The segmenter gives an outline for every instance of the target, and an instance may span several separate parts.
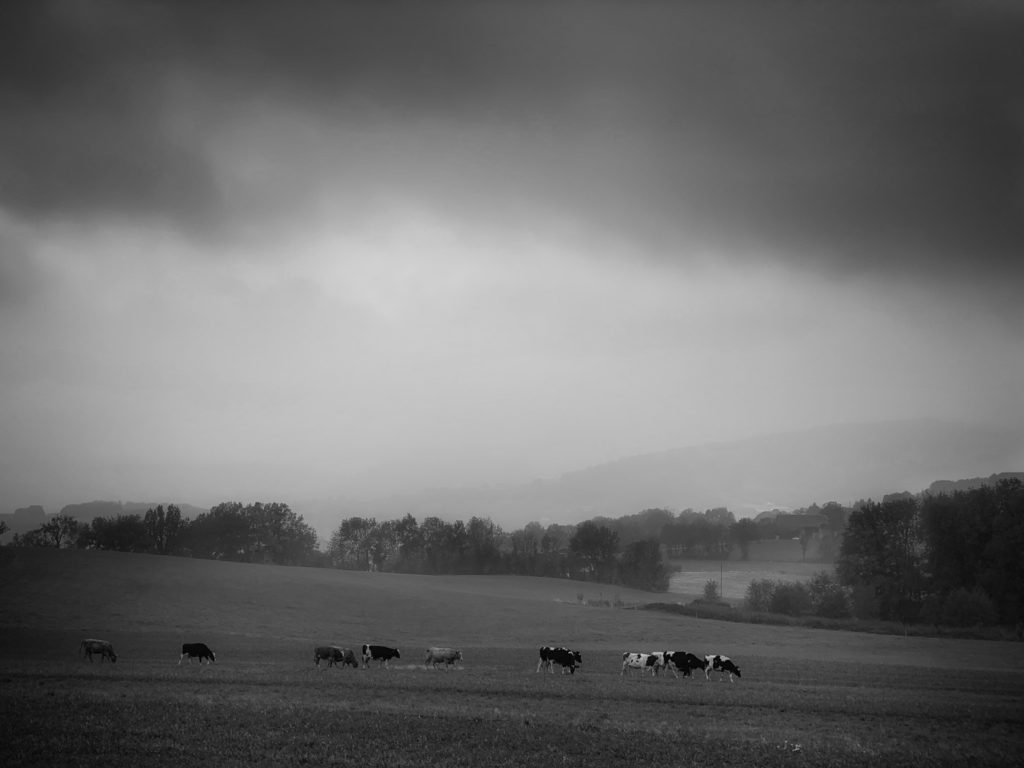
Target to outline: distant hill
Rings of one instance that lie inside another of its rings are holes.
[[[943,494],[949,494],[960,491],[967,491],[984,486],[995,486],[999,481],[1014,479],[1024,482],[1024,472],[1005,472],[983,477],[978,477],[953,481],[947,480],[934,481],[928,488],[927,492],[934,495]]]
[[[343,487],[335,496],[284,499],[326,541],[344,518],[356,516],[396,519],[410,513],[420,521],[431,515],[447,520],[488,517],[509,531],[534,521],[568,524],[599,516],[615,518],[654,508],[701,510],[725,506],[741,517],[752,517],[765,510],[786,510],[834,501],[847,505],[864,498],[880,499],[887,494],[951,488],[967,487],[999,477],[1024,475],[1024,428],[990,428],[928,419],[881,423],[838,425],[644,454],[527,483],[456,488],[430,488],[402,494],[391,493],[384,481],[376,489],[348,495]],[[99,515],[142,514],[156,503],[99,501],[65,506],[61,510],[87,523]],[[15,527],[13,515],[0,515],[12,527],[11,533],[38,527],[38,507],[24,508]],[[183,515],[194,518],[208,509],[180,503]],[[949,482],[940,478],[975,478]]]
[[[969,477],[1024,467],[1024,429],[994,428],[926,420],[840,425],[646,454],[572,472],[556,478],[518,485],[434,490],[333,505],[335,523],[348,514],[371,515],[387,519],[410,513],[420,519],[431,514],[448,519],[467,519],[474,515],[492,518],[506,527],[519,527],[532,520],[569,523],[600,515],[616,517],[655,507],[673,509],[727,507],[739,516],[752,516],[765,509],[790,509],[833,500],[844,504],[901,491],[917,492],[930,487],[938,477]],[[306,515],[313,525],[317,516]]]

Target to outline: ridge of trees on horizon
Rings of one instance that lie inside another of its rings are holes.
[[[94,518],[86,524],[67,514],[57,514],[38,528],[14,537],[11,546],[41,546],[107,550],[166,555],[181,555],[207,559],[292,565],[316,565],[317,533],[285,504],[279,502],[242,504],[238,502],[224,502],[191,519],[183,516],[179,507],[172,504],[165,508],[159,505],[146,511],[144,515],[134,513]]]
[[[573,525],[530,523],[518,530],[507,532],[487,518],[473,517],[467,522],[428,517],[420,523],[410,514],[397,521],[355,517],[343,519],[321,552],[315,531],[285,504],[225,502],[189,520],[176,505],[159,505],[144,512],[95,517],[87,525],[64,513],[51,518],[38,528],[15,536],[12,546],[73,547],[185,556],[222,560],[430,574],[488,574],[501,573],[569,578],[622,585],[652,591],[667,591],[671,572],[662,557],[726,558],[736,544],[746,559],[750,542],[778,535],[773,518],[737,521],[731,511],[720,507],[700,513],[690,509],[677,513],[656,508],[618,518],[598,517]]]
[[[222,560],[430,574],[514,574],[578,579],[658,591],[667,591],[670,571],[665,558],[727,558],[735,549],[746,560],[751,541],[778,538],[798,538],[805,554],[812,534],[819,539],[819,560],[836,562],[835,576],[818,584],[754,584],[746,599],[751,609],[952,625],[1011,624],[1024,620],[1024,485],[1014,477],[976,488],[949,493],[891,494],[879,502],[864,499],[847,508],[835,503],[739,521],[725,507],[698,512],[651,509],[618,518],[596,517],[576,525],[530,523],[509,533],[485,517],[450,522],[434,517],[378,521],[371,517],[344,518],[320,551],[315,531],[285,504],[225,502],[189,520],[175,505],[151,507],[146,513],[96,517],[87,525],[63,513],[15,539],[11,546],[75,547],[179,555]]]

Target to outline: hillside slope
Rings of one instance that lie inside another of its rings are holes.
[[[653,594],[610,586],[553,579],[511,576],[424,576],[261,565],[103,551],[7,548],[0,550],[0,626],[136,632],[162,631],[183,634],[209,631],[276,639],[350,638],[347,643],[374,637],[373,642],[442,644],[470,639],[479,644],[536,643],[538,628],[548,628],[554,638],[589,610],[576,604],[578,594],[610,600],[617,596],[627,603],[649,602]]]
[[[363,641],[395,645],[403,651],[402,665],[421,666],[423,649],[434,644],[457,645],[470,651],[477,665],[496,649],[514,649],[515,662],[531,669],[540,644],[565,644],[604,656],[615,672],[614,660],[623,650],[690,649],[700,653],[725,652],[738,658],[763,657],[829,660],[857,655],[875,663],[901,665],[954,665],[967,668],[1024,668],[1024,644],[957,641],[721,622],[656,612],[580,605],[575,597],[582,592],[588,599],[620,597],[625,603],[650,601],[653,595],[601,585],[560,580],[505,576],[425,577],[244,564],[110,552],[9,548],[0,550],[0,657],[16,660],[74,659],[79,640],[90,635],[113,641],[120,657],[117,669],[133,664],[174,665],[180,642],[207,641],[218,653],[218,665],[259,664],[270,658],[312,669],[312,645],[330,642],[357,648]]]

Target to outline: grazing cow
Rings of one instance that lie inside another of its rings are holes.
[[[733,676],[741,677],[739,668],[733,663],[729,657],[715,654],[715,655],[705,655],[705,669],[706,679],[710,680],[710,672],[712,670],[724,673],[728,673],[730,682],[734,682]]]
[[[92,656],[97,653],[101,658],[101,662],[108,658],[112,663],[116,663],[117,657],[114,651],[112,644],[108,641],[96,639],[83,639],[80,645],[79,652],[79,656],[86,655],[92,664]]]
[[[446,670],[457,662],[463,659],[462,652],[458,649],[438,647],[431,647],[426,651],[425,666],[431,666],[436,669],[439,663],[443,663]]]
[[[379,645],[364,644],[362,647],[362,655],[364,666],[368,666],[371,660],[378,661],[379,666],[388,667],[389,660],[393,658],[400,658],[400,653],[398,649]]]
[[[190,664],[192,658],[198,657],[200,665],[205,658],[212,664],[215,660],[215,654],[205,643],[186,643],[182,645],[178,665],[182,662],[187,656]]]
[[[665,652],[665,656],[666,666],[673,671],[677,680],[679,676],[677,672],[682,672],[684,677],[691,677],[693,670],[699,669],[706,670],[707,666],[706,660],[699,657],[694,654],[683,651],[675,651],[673,652]]]
[[[559,664],[562,668],[562,675],[567,667],[573,675],[577,666],[582,667],[582,656],[580,651],[573,650],[562,647],[542,646],[539,651],[539,660],[536,672],[539,672],[542,667],[547,667],[553,675],[553,664]]]
[[[646,653],[632,652],[624,652],[622,656],[623,660],[620,676],[625,674],[628,669],[638,669],[642,677],[644,670],[650,669],[652,676],[657,675],[661,667],[665,666],[665,652]]]
[[[336,665],[358,667],[359,665],[354,653],[351,649],[343,648],[336,646],[319,646],[314,649],[314,661],[318,668],[321,659],[326,660],[326,666],[330,667]]]

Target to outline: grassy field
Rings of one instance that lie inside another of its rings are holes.
[[[894,637],[729,623],[578,604],[577,594],[598,597],[596,585],[513,577],[419,577],[241,565],[115,553],[0,550],[0,762],[4,765],[157,765],[546,766],[907,765],[1019,765],[1024,751],[1024,644]],[[662,649],[727,653],[744,671],[739,682],[620,676],[621,651]],[[353,647],[367,641],[398,645],[403,658],[390,669],[316,669],[312,662],[312,646],[329,642]],[[583,651],[584,667],[573,676],[534,672],[538,644],[565,644]],[[423,669],[423,649],[432,644],[455,644],[464,650],[464,667],[448,672]],[[82,662],[75,651],[85,635],[111,639],[119,655],[118,664]],[[204,640],[218,651],[216,665],[177,665],[179,643]],[[650,600],[648,594],[617,590],[624,603]]]
[[[678,569],[671,575],[669,590],[673,596],[678,595],[680,600],[702,597],[707,580],[713,580],[720,585],[719,597],[733,604],[740,604],[744,600],[747,588],[751,581],[768,579],[774,581],[807,581],[820,571],[833,571],[833,566],[829,563],[752,560],[748,561],[728,560],[721,563],[711,560],[674,560],[669,563],[670,567]]]
[[[720,584],[720,597],[736,606],[742,603],[749,583],[754,580],[806,581],[820,571],[833,571],[833,563],[818,561],[814,556],[817,551],[818,543],[814,541],[808,551],[806,560],[798,540],[777,539],[751,542],[747,560],[742,560],[737,546],[724,561],[715,560],[675,559],[667,563],[675,571],[671,576],[669,590],[673,595],[679,595],[679,600],[691,600],[702,596],[706,582],[711,579]]]

